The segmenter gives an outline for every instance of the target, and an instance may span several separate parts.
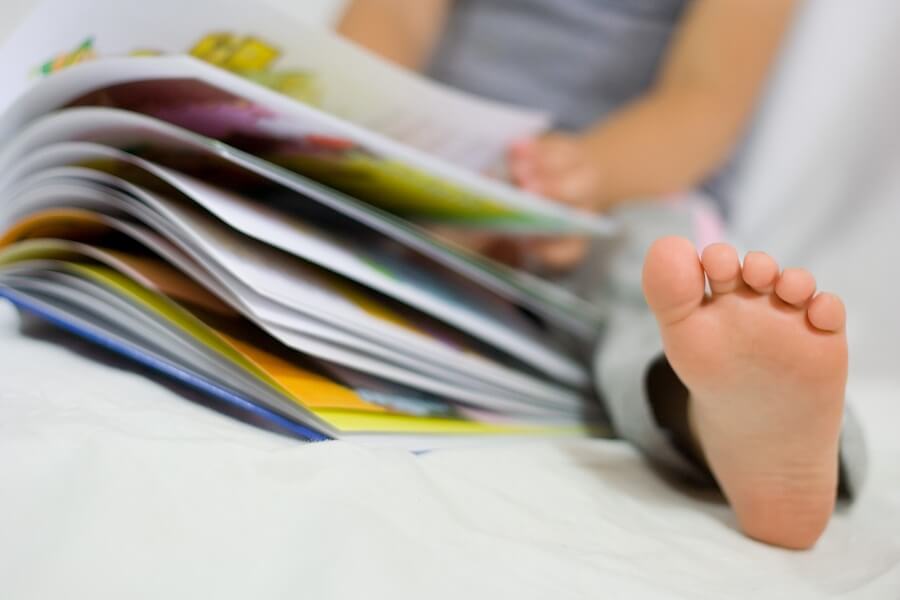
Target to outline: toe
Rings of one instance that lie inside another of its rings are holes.
[[[665,325],[673,324],[686,318],[700,305],[704,297],[704,277],[702,268],[694,245],[686,239],[677,237],[667,237],[656,241],[651,247],[645,260],[643,272],[643,289],[648,304],[659,322]]]
[[[710,283],[710,288],[714,294],[720,294],[732,292],[742,286],[741,267],[737,252],[732,246],[722,243],[717,243],[709,246],[703,251],[701,262]]]
[[[762,252],[749,252],[745,257],[742,270],[744,282],[754,290],[759,293],[772,293],[779,274],[779,267],[775,260],[767,254]]]
[[[801,269],[786,269],[782,274],[775,286],[775,293],[781,300],[788,304],[800,307],[804,306],[812,297],[816,289],[816,282],[812,274],[805,270]]]
[[[832,294],[824,293],[818,295],[811,301],[807,312],[810,323],[815,327],[820,330],[828,332],[837,332],[843,330],[846,320],[846,313],[844,305],[840,298]]]

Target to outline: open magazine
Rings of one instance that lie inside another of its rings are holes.
[[[533,234],[606,235],[615,229],[609,221],[521,192],[498,178],[508,144],[547,127],[545,116],[469,96],[395,68],[331,34],[237,0],[185,3],[163,0],[150,4],[119,0],[49,1],[41,5],[0,52],[0,111],[0,294],[21,308],[212,395],[247,418],[309,440],[349,438],[421,449],[473,439],[582,434],[598,426],[585,350],[603,319],[603,310],[554,285],[468,252],[429,233],[428,225]]]

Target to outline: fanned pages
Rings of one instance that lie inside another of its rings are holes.
[[[606,432],[593,396],[588,355],[604,310],[553,284],[505,266],[439,238],[430,227],[486,230],[502,235],[561,234],[603,236],[615,231],[612,222],[523,192],[503,181],[503,156],[512,141],[541,132],[549,123],[544,115],[460,93],[394,67],[325,31],[299,24],[260,7],[248,13],[240,0],[138,3],[116,0],[46,1],[0,51],[0,111],[0,295],[22,309],[202,392],[244,420],[307,440],[343,439],[420,449],[465,443]]]

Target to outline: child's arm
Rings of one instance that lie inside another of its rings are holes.
[[[677,31],[656,83],[646,94],[580,135],[555,134],[517,148],[511,154],[512,169],[522,186],[570,204],[598,210],[629,198],[658,196],[678,192],[701,183],[728,159],[752,112],[770,66],[792,16],[797,0],[695,0]]]
[[[451,0],[353,0],[339,22],[337,30],[340,34],[393,62],[414,70],[420,69],[428,59],[442,29]]]

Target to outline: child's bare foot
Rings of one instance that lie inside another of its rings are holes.
[[[800,549],[812,546],[825,528],[835,505],[838,470],[838,442],[842,419],[847,367],[844,305],[835,295],[815,294],[815,281],[807,271],[792,269],[781,272],[772,257],[762,253],[748,253],[742,268],[734,248],[722,243],[708,247],[700,260],[691,242],[680,238],[665,238],[656,242],[648,253],[644,269],[644,293],[659,323],[668,362],[690,392],[688,415],[694,436],[709,466],[731,504],[746,535],[784,547]],[[704,293],[707,279],[712,295]]]

